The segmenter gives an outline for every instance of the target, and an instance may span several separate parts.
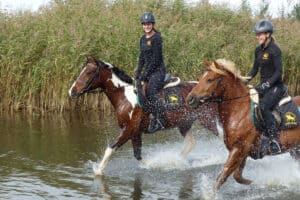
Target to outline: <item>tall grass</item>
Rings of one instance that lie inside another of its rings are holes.
[[[253,61],[253,53],[256,46],[256,40],[251,31],[256,19],[252,19],[249,13],[242,11],[234,12],[222,7],[200,4],[194,7],[189,7],[179,0],[174,1],[158,0],[154,1],[130,0],[107,1],[103,0],[56,0],[50,5],[41,9],[38,13],[23,12],[12,14],[0,13],[0,52],[1,58],[0,67],[0,106],[2,111],[26,110],[40,112],[79,109],[107,109],[108,101],[101,95],[89,95],[77,100],[70,99],[67,94],[68,89],[79,73],[86,55],[94,55],[100,59],[111,63],[124,69],[128,74],[133,75],[136,68],[139,48],[139,38],[143,34],[139,20],[142,11],[153,11],[157,19],[156,28],[163,33],[164,45],[164,56],[168,71],[186,80],[197,79],[200,72],[204,67],[203,60],[207,59],[226,58],[235,62],[245,74],[249,71]],[[290,87],[290,93],[294,95],[300,93],[300,44],[300,23],[289,19],[273,20],[276,28],[275,37],[283,52],[284,74],[285,81]]]

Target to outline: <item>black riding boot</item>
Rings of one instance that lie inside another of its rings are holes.
[[[270,152],[273,154],[277,154],[281,153],[281,151],[280,142],[277,134],[278,130],[275,124],[272,124],[272,126],[268,127],[267,128],[268,135],[270,140]]]
[[[161,130],[165,128],[164,126],[165,124],[164,115],[162,113],[158,112],[156,113],[151,113],[150,116],[150,121],[148,129],[148,133],[153,133],[159,130]]]
[[[148,129],[148,133],[153,133],[157,131],[165,128],[165,124],[164,109],[162,104],[159,99],[160,98],[154,97],[152,99],[153,111],[150,115],[150,121]]]

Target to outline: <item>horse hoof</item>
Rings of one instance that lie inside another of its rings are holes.
[[[94,175],[97,176],[103,176],[104,174],[102,170],[97,170],[95,171],[94,169]]]
[[[246,179],[242,179],[244,180],[240,180],[239,183],[246,185],[250,185],[252,182],[253,181]]]
[[[253,182],[251,180],[242,178],[236,178],[234,177],[237,182],[241,184],[248,185],[249,185]]]
[[[103,169],[102,171],[100,167],[99,169],[97,165],[94,165],[93,167],[93,171],[95,176],[101,176],[105,175],[103,173]]]

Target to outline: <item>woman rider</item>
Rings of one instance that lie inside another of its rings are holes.
[[[138,66],[135,78],[139,80],[147,83],[147,98],[151,104],[151,108],[152,112],[150,116],[150,123],[148,128],[148,132],[152,133],[159,130],[164,128],[165,123],[164,116],[164,109],[162,104],[158,95],[159,91],[163,88],[166,71],[165,65],[163,61],[162,49],[162,45],[163,41],[160,33],[156,31],[154,27],[155,23],[155,19],[154,15],[150,12],[145,12],[141,18],[141,23],[143,27],[145,34],[141,37],[140,42],[140,52]]]
[[[281,52],[280,48],[276,45],[272,35],[273,31],[274,32],[272,23],[267,20],[260,20],[255,26],[253,31],[256,33],[256,37],[258,41],[259,45],[255,51],[255,56],[254,63],[253,67],[251,71],[248,75],[251,79],[256,76],[258,70],[260,70],[261,80],[260,84],[255,87],[260,97],[260,101],[259,105],[265,122],[266,136],[268,136],[270,140],[270,149],[272,153],[280,153],[281,151],[279,140],[277,134],[278,130],[276,124],[275,118],[272,114],[272,111],[275,105],[279,102],[283,95],[285,91],[285,87],[283,83],[282,76],[282,67]]]

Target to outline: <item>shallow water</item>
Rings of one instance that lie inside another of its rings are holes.
[[[32,116],[21,114],[0,117],[0,199],[122,199],[238,199],[284,199],[293,200],[300,199],[300,164],[292,159],[286,154],[274,157],[267,157],[262,160],[256,161],[248,159],[244,172],[245,177],[250,179],[254,182],[249,186],[240,185],[230,177],[216,196],[212,189],[216,178],[226,159],[227,153],[221,137],[217,137],[198,126],[193,127],[193,133],[197,139],[197,145],[186,158],[181,157],[180,153],[183,147],[183,140],[177,130],[172,130],[143,136],[143,162],[139,162],[134,159],[130,141],[115,153],[107,167],[104,177],[95,177],[93,173],[93,167],[98,164],[108,144],[112,142],[118,135],[119,130],[114,116],[100,116],[94,112],[89,113],[70,113],[62,115],[50,114],[43,117],[36,115]]]

